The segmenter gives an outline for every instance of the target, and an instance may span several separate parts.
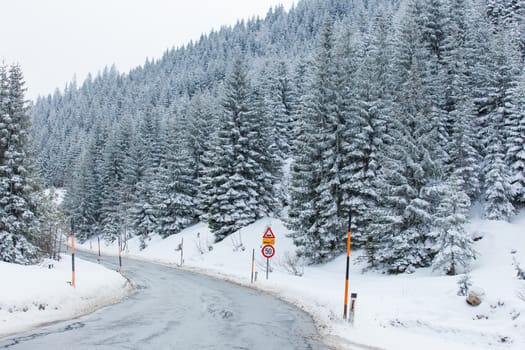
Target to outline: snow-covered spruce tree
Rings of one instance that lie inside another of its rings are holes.
[[[498,33],[493,39],[490,55],[492,59],[488,64],[492,67],[487,78],[487,94],[485,98],[485,107],[484,114],[480,117],[484,118],[483,133],[485,140],[485,151],[482,171],[484,176],[484,189],[483,194],[485,213],[487,218],[495,220],[503,220],[508,219],[514,214],[515,209],[512,203],[514,195],[509,161],[507,157],[509,145],[507,141],[509,125],[505,125],[512,117],[514,112],[511,107],[512,95],[511,97],[512,87],[518,73],[514,48],[504,39],[508,37],[503,33]]]
[[[345,71],[338,74],[346,78],[339,91],[346,91],[342,105],[348,115],[343,140],[343,146],[345,165],[341,174],[341,186],[344,190],[344,206],[346,212],[351,208],[354,227],[353,232],[353,244],[360,246],[366,245],[368,239],[364,233],[370,219],[369,214],[375,203],[377,195],[374,191],[372,184],[380,166],[380,159],[385,143],[385,131],[388,126],[388,120],[392,113],[391,107],[392,93],[392,53],[391,20],[385,10],[379,10],[370,25],[370,32],[366,36],[365,42],[360,44],[347,41],[356,41],[349,33],[340,37],[344,48],[339,57],[346,63],[339,66],[345,67]],[[359,62],[356,58],[363,56]]]
[[[243,62],[237,59],[225,84],[222,99],[222,108],[212,156],[213,163],[211,169],[207,172],[210,194],[207,200],[208,218],[209,227],[215,236],[215,240],[219,241],[264,215],[268,215],[270,208],[264,207],[259,200],[262,195],[269,195],[260,192],[261,184],[257,181],[264,170],[261,164],[261,156],[259,146],[251,137],[257,132],[258,122],[254,117],[255,112],[252,105],[252,100],[250,85]]]
[[[505,161],[505,153],[502,140],[501,117],[496,116],[491,124],[493,128],[489,134],[490,141],[484,161],[485,166],[484,169],[485,187],[484,192],[484,207],[486,218],[493,220],[508,220],[514,214],[515,209],[512,204],[513,190],[510,181],[510,174],[509,169]]]
[[[160,165],[162,157],[161,149],[162,143],[160,131],[159,116],[148,110],[145,113],[139,124],[137,136],[139,145],[136,150],[140,152],[138,156],[138,181],[136,184],[136,200],[130,210],[130,222],[136,234],[140,237],[141,249],[146,248],[146,242],[152,234],[160,232],[160,223],[157,218],[159,214],[159,207],[162,201],[161,192],[162,180],[159,175]]]
[[[516,79],[516,83],[509,89],[509,99],[505,102],[509,111],[509,115],[506,119],[505,123],[506,127],[507,152],[506,157],[507,164],[510,166],[512,191],[514,195],[514,204],[517,208],[525,206],[525,108],[525,65],[520,76]]]
[[[192,177],[195,182],[196,189],[195,208],[195,214],[202,220],[207,220],[207,211],[205,207],[206,199],[205,199],[209,192],[206,180],[206,171],[213,160],[208,158],[211,154],[210,152],[212,145],[213,136],[215,133],[217,124],[216,113],[217,108],[215,108],[216,98],[207,93],[193,95],[188,108],[187,136],[188,140],[188,154],[190,158],[190,162],[189,166],[192,171]]]
[[[473,247],[473,241],[463,226],[467,223],[467,217],[470,204],[470,199],[463,189],[464,187],[462,177],[458,174],[453,174],[443,187],[442,198],[437,210],[434,225],[436,229],[436,249],[437,253],[432,263],[433,269],[438,269],[442,270],[449,275],[455,275],[462,269],[468,268],[470,262],[476,257],[476,253]]]
[[[187,132],[177,117],[171,126],[168,122],[164,127],[164,139],[166,144],[165,153],[160,165],[159,171],[159,175],[161,182],[161,193],[159,193],[161,200],[157,219],[159,222],[159,234],[164,237],[179,233],[183,229],[196,220],[196,208],[195,201],[197,189],[195,183],[194,172],[191,166],[191,160],[187,144],[187,138],[183,135]]]
[[[430,234],[432,226],[432,206],[430,201],[434,196],[432,179],[435,173],[435,165],[431,157],[431,136],[437,136],[429,131],[431,124],[431,97],[428,92],[421,73],[426,69],[424,61],[426,47],[420,42],[422,27],[416,23],[418,7],[414,6],[402,20],[395,59],[395,95],[393,114],[386,129],[385,146],[382,153],[381,168],[373,183],[373,187],[377,194],[376,206],[371,210],[367,234],[369,241],[366,246],[368,262],[371,267],[384,269],[392,273],[411,272],[418,267],[429,266],[433,258],[432,241]]]
[[[294,155],[294,161],[292,165],[291,200],[288,225],[294,231],[293,236],[299,254],[306,257],[313,263],[324,262],[334,257],[344,250],[347,215],[342,206],[343,192],[340,183],[340,179],[344,158],[342,151],[343,135],[346,117],[343,112],[335,82],[338,73],[336,67],[334,43],[335,39],[333,19],[327,18],[321,34],[319,46],[309,77],[307,92],[301,103],[297,128],[304,129],[293,133],[300,136],[293,148],[299,153]]]
[[[101,191],[101,204],[100,227],[102,235],[109,241],[114,241],[122,232],[125,228],[125,222],[126,214],[124,209],[126,204],[122,188],[124,173],[124,166],[125,152],[130,146],[130,139],[126,140],[120,132],[120,128],[113,130],[110,136],[104,151],[104,160],[101,171],[102,188],[98,189]]]
[[[286,196],[281,186],[283,174],[283,161],[282,157],[284,153],[278,151],[279,147],[277,129],[274,120],[275,115],[271,111],[268,104],[267,92],[260,84],[254,83],[252,86],[251,96],[253,112],[250,116],[251,121],[249,135],[253,148],[253,152],[258,155],[258,162],[262,173],[256,174],[256,181],[259,187],[258,192],[260,195],[258,201],[260,206],[267,213],[279,214]],[[288,122],[281,121],[283,128],[288,128]]]
[[[284,61],[272,63],[271,68],[268,73],[269,74],[267,87],[264,92],[265,99],[264,103],[270,116],[274,131],[270,137],[274,139],[276,144],[277,150],[281,159],[284,160],[288,158],[290,151],[290,144],[293,108],[295,104],[292,88],[287,66]]]
[[[27,104],[24,98],[25,87],[21,69],[18,65],[13,65],[8,68],[0,64],[0,209],[0,260],[8,262],[26,264],[33,262],[37,256],[39,250],[35,246],[38,230],[38,224],[37,220],[38,210],[35,194],[37,189],[34,177],[34,172],[30,150],[30,118]]]
[[[91,140],[80,155],[75,168],[73,170],[73,174],[66,183],[66,195],[64,199],[64,207],[70,223],[73,222],[75,229],[75,234],[80,241],[84,241],[97,233],[97,223],[96,219],[98,211],[98,200],[100,188],[97,185],[95,158],[95,142]]]
[[[474,57],[468,57],[472,53],[468,39],[472,27],[469,16],[472,12],[468,1],[460,0],[452,0],[444,5],[448,18],[444,26],[444,37],[442,45],[442,71],[438,79],[441,83],[443,94],[442,103],[440,107],[447,141],[445,145],[445,149],[448,156],[444,159],[444,165],[446,176],[450,176],[454,173],[462,175],[464,190],[472,200],[476,199],[480,192],[480,156],[476,148],[476,130],[473,122],[476,113],[470,92],[469,78],[472,74],[472,68],[466,64]]]

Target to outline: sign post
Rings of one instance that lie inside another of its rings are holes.
[[[275,252],[275,247],[274,249],[273,245],[264,245],[262,248],[262,255],[266,258],[267,258],[266,277],[267,281],[268,280],[269,270],[269,262],[270,258],[274,256]]]
[[[274,256],[275,252],[274,243],[275,245],[275,235],[269,226],[268,226],[264,233],[262,237],[262,242],[263,246],[261,251],[263,256],[267,259],[266,270],[266,278],[268,281],[269,271],[269,262],[270,258]]]

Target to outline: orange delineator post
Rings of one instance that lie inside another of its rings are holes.
[[[349,264],[350,260],[351,238],[351,211],[349,214],[349,220],[347,234],[347,249],[346,270],[345,288],[344,303],[344,310],[343,319],[347,319],[348,302],[349,280]]]
[[[76,286],[75,283],[75,252],[74,239],[74,235],[72,232],[71,237],[71,246],[72,264],[72,273],[71,284],[74,288]]]

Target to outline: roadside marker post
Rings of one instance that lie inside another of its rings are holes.
[[[354,324],[355,312],[355,304],[357,297],[357,293],[351,293],[350,313],[349,317],[350,317],[349,321],[352,325]]]
[[[122,240],[119,234],[118,241],[118,249],[119,267],[118,272],[121,273],[122,271],[122,259],[121,255],[122,247]]]
[[[98,247],[98,255],[97,262],[100,262],[101,253],[100,238],[101,237],[97,237]]]
[[[71,249],[72,265],[72,269],[71,286],[75,288],[76,288],[75,273],[75,245],[74,228],[73,219],[71,222]]]
[[[255,254],[255,248],[253,248],[252,254],[251,271],[251,283],[254,283],[254,270]]]
[[[344,308],[343,319],[347,320],[348,301],[349,279],[349,266],[350,260],[351,238],[351,211],[349,211],[349,217],[347,235],[347,248],[346,269],[345,287],[344,302]]]

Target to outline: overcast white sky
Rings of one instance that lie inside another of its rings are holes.
[[[158,58],[169,48],[178,46],[199,38],[202,33],[207,33],[212,29],[218,29],[222,25],[231,25],[241,18],[250,18],[255,15],[264,16],[270,7],[282,3],[287,10],[298,0],[0,0],[0,57],[6,64],[19,63],[23,70],[27,89],[26,98],[31,99],[51,93],[57,88],[61,89],[76,76],[79,85],[89,72],[95,74],[105,66],[110,66],[114,63],[120,72],[126,72],[130,69],[144,63],[146,57]]]

